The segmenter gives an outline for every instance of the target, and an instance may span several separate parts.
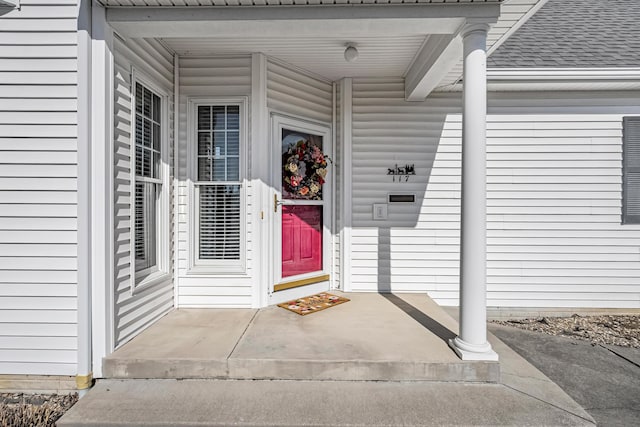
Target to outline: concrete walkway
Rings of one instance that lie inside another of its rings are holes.
[[[313,315],[301,317],[276,307],[259,310],[219,311],[177,310],[118,351],[106,362],[111,372],[130,379],[102,380],[58,422],[58,426],[126,426],[281,425],[286,426],[319,425],[594,425],[593,419],[575,401],[537,369],[495,337],[489,338],[499,357],[500,377],[485,376],[484,382],[463,382],[477,377],[470,376],[467,362],[461,362],[446,345],[446,340],[457,333],[457,323],[425,295],[349,294],[350,302]],[[244,372],[250,378],[262,373],[277,379],[229,379]],[[227,379],[175,379],[199,374],[206,378],[215,374]],[[132,379],[145,374],[164,375],[164,379]],[[431,371],[425,367],[446,365],[458,368]],[[389,378],[375,381],[366,380],[383,374]],[[436,374],[450,382],[433,381]],[[293,361],[296,369],[286,368]]]
[[[503,385],[419,382],[253,381],[217,380],[109,380],[100,382],[88,395],[80,400],[58,423],[58,427],[103,426],[359,426],[423,426],[478,425],[539,426],[543,425],[594,426],[587,414],[574,414],[555,404],[544,402]]]

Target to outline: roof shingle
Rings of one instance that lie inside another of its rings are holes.
[[[503,68],[550,67],[557,68],[583,68],[640,67],[640,0],[550,0],[488,58],[488,67]]]

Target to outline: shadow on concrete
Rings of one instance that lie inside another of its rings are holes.
[[[424,327],[448,344],[449,340],[456,337],[455,333],[437,321],[415,307],[394,294],[381,292],[380,294],[390,302],[400,309]]]
[[[378,231],[378,293],[404,312],[428,330],[448,344],[449,340],[456,337],[455,333],[434,319],[396,295],[392,294],[390,274],[391,266],[391,248],[390,227],[380,227]]]

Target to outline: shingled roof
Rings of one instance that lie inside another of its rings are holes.
[[[640,0],[550,0],[488,58],[487,67],[498,68],[550,67],[561,68],[598,68],[621,67],[640,67]]]

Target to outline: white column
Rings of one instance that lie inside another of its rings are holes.
[[[462,360],[498,360],[498,356],[492,349],[487,340],[486,311],[486,125],[487,103],[486,80],[486,39],[489,26],[484,24],[467,25],[462,32],[464,48],[462,152],[461,234],[460,263],[460,335],[449,342]]]

